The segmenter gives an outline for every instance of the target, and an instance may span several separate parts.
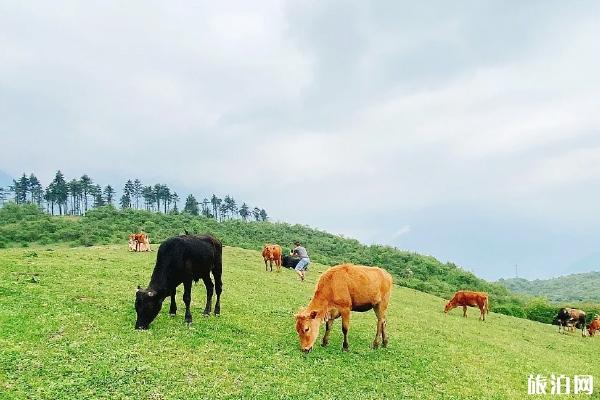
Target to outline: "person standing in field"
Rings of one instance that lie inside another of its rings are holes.
[[[310,263],[310,259],[307,252],[306,248],[302,246],[298,240],[294,242],[295,247],[292,251],[292,255],[300,257],[300,260],[296,266],[295,269],[299,276],[301,281],[304,281],[305,276],[305,272],[307,268]]]

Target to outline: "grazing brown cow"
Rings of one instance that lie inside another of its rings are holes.
[[[311,301],[307,307],[296,315],[296,330],[299,336],[301,348],[304,352],[310,352],[318,335],[321,322],[325,322],[326,330],[322,340],[322,346],[326,346],[329,340],[329,336],[334,319],[342,317],[343,347],[344,352],[348,350],[348,342],[347,338],[351,311],[364,312],[374,308],[377,319],[377,332],[373,344],[373,348],[378,348],[381,339],[384,348],[389,343],[386,331],[386,312],[389,302],[392,285],[392,277],[388,272],[380,268],[346,264],[342,264],[331,268],[322,274],[316,286],[315,292]]]
[[[595,332],[595,331],[600,330],[600,317],[597,317],[593,320],[592,320],[589,326],[588,330],[589,336],[594,336]]]
[[[273,262],[275,262],[277,272],[281,272],[282,258],[282,251],[280,246],[275,244],[265,244],[263,248],[262,254],[265,264],[265,270],[268,271],[267,265],[267,261],[269,261],[270,269],[271,273],[273,270]]]
[[[479,307],[480,311],[480,318],[478,319],[485,321],[485,317],[486,313],[489,313],[489,301],[488,294],[484,292],[464,291],[457,291],[449,302],[445,305],[444,313],[447,313],[451,310],[459,306],[463,306],[463,317],[467,318],[467,306],[474,307]]]

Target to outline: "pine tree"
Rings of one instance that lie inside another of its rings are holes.
[[[53,200],[59,207],[59,215],[67,214],[68,188],[67,184],[61,171],[58,170],[55,177],[51,183],[48,188],[51,191],[50,196]]]
[[[131,204],[131,199],[128,194],[124,194],[121,196],[120,203],[120,207],[123,209],[130,208]]]
[[[247,204],[244,202],[240,208],[239,213],[240,216],[242,217],[243,221],[247,221],[247,219],[250,214],[249,208]]]
[[[254,217],[256,221],[260,221],[260,217],[261,211],[259,208],[255,207],[252,212],[253,216]]]
[[[139,179],[135,179],[133,185],[134,183],[134,196],[136,204],[136,209],[139,209],[139,202],[140,198],[142,195],[143,186],[140,180]]]
[[[148,211],[152,211],[154,209],[154,205],[156,201],[156,199],[155,192],[151,186],[147,186],[142,189],[142,196],[144,200],[146,210]]]
[[[93,206],[96,208],[106,205],[104,199],[102,195],[102,190],[101,185],[97,184],[90,189],[90,193],[92,196],[94,200]]]
[[[94,186],[93,185],[92,179],[86,174],[85,174],[81,176],[80,180],[80,184],[82,192],[83,206],[83,213],[87,212],[88,208],[88,196],[90,196]]]
[[[170,198],[173,205],[173,209],[171,210],[175,213],[178,213],[178,207],[177,205],[180,199],[178,195],[175,191],[171,196]]]
[[[260,212],[260,217],[262,221],[267,221],[268,219],[268,217],[266,211],[263,209],[261,209]]]
[[[197,215],[199,214],[198,203],[195,197],[191,194],[187,196],[183,212],[188,213],[193,215]]]
[[[113,203],[115,192],[113,188],[109,185],[108,185],[104,188],[103,192],[105,201],[107,205],[112,205]]]

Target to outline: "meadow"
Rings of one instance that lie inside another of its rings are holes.
[[[328,267],[312,263],[305,283],[299,282],[293,272],[285,269],[280,273],[265,272],[259,251],[228,247],[224,249],[224,286],[221,317],[201,317],[206,293],[201,282],[192,291],[193,324],[189,327],[183,321],[184,308],[179,287],[177,317],[168,317],[168,301],[148,331],[134,331],[135,313],[133,306],[136,285],[148,283],[157,253],[128,253],[126,245],[75,247],[51,245],[0,249],[0,399],[202,399],[207,398],[288,399],[526,399],[528,374],[592,375],[600,380],[600,364],[596,361],[600,338],[582,338],[579,333],[559,335],[555,326],[490,312],[487,322],[477,321],[478,310],[470,309],[466,320],[459,309],[443,315],[444,299],[410,289],[394,286],[388,317],[389,348],[374,350],[369,348],[376,330],[374,313],[352,313],[349,336],[350,352],[341,352],[342,337],[340,320],[335,322],[329,348],[316,347],[309,355],[300,352],[293,316],[300,307],[308,303],[319,275]]]

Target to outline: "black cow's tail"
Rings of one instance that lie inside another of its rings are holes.
[[[220,296],[222,289],[222,243],[217,239],[209,235],[213,247],[214,255],[214,263],[212,271],[213,277],[215,281],[215,285],[216,295]]]

